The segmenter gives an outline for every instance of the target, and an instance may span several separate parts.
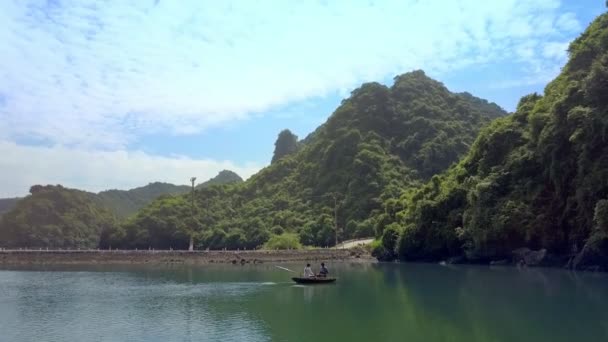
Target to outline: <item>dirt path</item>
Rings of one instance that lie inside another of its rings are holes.
[[[345,241],[345,242],[338,244],[338,248],[341,249],[345,249],[352,248],[357,246],[370,244],[374,239],[375,238],[367,238],[365,239],[361,239]]]

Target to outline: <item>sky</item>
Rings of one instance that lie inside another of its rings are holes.
[[[557,75],[567,59],[567,47],[605,7],[605,0],[534,0],[455,1],[431,0],[371,1],[358,0],[248,1],[148,0],[64,1],[0,0],[0,179],[0,197],[25,196],[32,184],[57,184],[95,192],[111,188],[128,189],[156,181],[187,184],[192,175],[203,181],[228,168],[247,178],[270,163],[277,133],[287,127],[302,139],[326,120],[345,97],[361,83],[375,81],[390,85],[394,76],[419,68],[454,91],[467,91],[513,111],[520,97],[533,92],[542,93],[545,84]]]

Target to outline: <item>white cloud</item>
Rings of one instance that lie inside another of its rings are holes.
[[[137,151],[131,152],[121,150],[109,152],[99,151],[88,151],[83,149],[60,147],[38,147],[18,145],[12,142],[0,141],[0,171],[0,198],[26,195],[30,186],[36,184],[61,184],[65,186],[96,192],[110,188],[128,189],[157,181],[169,182],[175,184],[187,184],[191,176],[196,176],[201,182],[215,176],[220,171],[224,169],[232,170],[245,179],[259,170],[260,166],[252,163],[238,164],[229,161],[207,160],[199,160],[181,156],[169,157],[156,156]]]
[[[567,50],[570,42],[549,42],[544,44],[542,54],[545,58],[552,59],[556,59],[561,61],[565,61],[567,57]]]
[[[522,59],[525,60],[529,60],[535,57],[536,55],[536,42],[532,40],[525,43],[523,43],[516,47],[515,52],[517,57]]]
[[[60,145],[121,149],[140,135],[152,133],[190,134],[227,121],[242,119],[254,113],[295,101],[355,87],[363,81],[377,80],[415,68],[422,68],[435,75],[474,64],[519,59],[524,68],[552,69],[554,60],[548,68],[540,58],[544,52],[540,46],[530,47],[530,42],[561,37],[562,33],[581,29],[573,13],[560,13],[560,0],[520,1],[387,1],[369,2],[337,1],[156,1],[135,1],[66,1],[61,4],[6,0],[0,3],[0,97],[0,140],[32,139]]]
[[[556,24],[558,29],[562,31],[571,32],[575,32],[581,30],[581,25],[579,21],[577,19],[574,13],[564,13],[558,17]]]
[[[524,67],[525,75],[516,79],[503,80],[491,83],[490,87],[496,89],[503,89],[543,84],[547,84],[560,72],[562,67],[567,62],[567,50],[569,42],[548,41],[541,44],[536,44],[532,42],[526,45],[522,45],[516,52],[518,58],[527,62]]]

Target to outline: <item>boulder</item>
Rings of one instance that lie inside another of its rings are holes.
[[[512,251],[513,261],[515,263],[517,263],[523,260],[526,255],[530,252],[531,252],[531,249],[526,247],[521,247],[523,248],[519,248]]]
[[[388,250],[381,245],[375,248],[372,252],[372,256],[376,258],[377,258],[378,261],[394,261],[397,257],[395,253],[391,250]]]
[[[513,260],[511,261],[515,264],[521,264],[529,266],[546,266],[547,262],[547,249],[541,249],[537,251],[532,250],[526,247],[522,247],[512,251]]]
[[[600,233],[596,233],[590,237],[580,252],[574,258],[570,264],[571,268],[577,270],[600,271],[608,271],[608,235]]]
[[[466,257],[461,255],[462,256],[456,256],[448,258],[446,261],[447,264],[463,264],[467,262],[467,258]]]
[[[490,262],[490,265],[507,265],[511,262],[510,261],[506,259],[503,259],[499,260],[494,260]]]

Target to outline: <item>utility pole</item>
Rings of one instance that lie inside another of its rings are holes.
[[[338,194],[336,193],[332,193],[332,196],[334,200],[334,219],[335,239],[335,248],[337,251],[338,247],[338,229],[339,231],[338,224]]]
[[[190,182],[191,180],[192,185],[191,200],[191,210],[192,224],[194,224],[194,197],[195,185],[196,177],[191,177]],[[194,230],[193,232],[194,227],[190,227],[190,234],[189,247],[188,251],[193,251],[194,246],[193,245],[194,241],[193,240]]]
[[[335,240],[335,249],[339,248],[338,247],[338,234],[339,230],[338,221],[338,207],[341,202],[338,199],[342,194],[338,192],[333,192],[331,193],[327,193],[322,195],[314,196],[310,196],[313,198],[326,198],[329,196],[333,198],[334,204],[334,220]]]

